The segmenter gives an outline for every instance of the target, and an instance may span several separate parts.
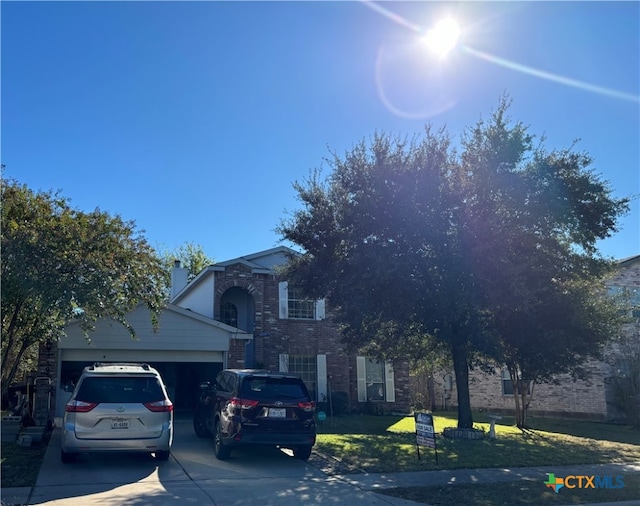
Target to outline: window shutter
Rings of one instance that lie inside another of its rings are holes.
[[[287,354],[280,354],[279,357],[279,372],[288,372],[289,370],[289,355]]]
[[[387,402],[395,402],[395,396],[394,373],[393,366],[392,362],[385,362],[385,391],[386,396],[385,397]]]
[[[366,381],[366,361],[365,357],[357,356],[356,359],[357,384],[358,402],[367,402]]]
[[[324,320],[325,318],[325,299],[320,299],[316,301],[316,320]]]
[[[279,283],[279,319],[288,319],[288,282],[284,281]]]
[[[326,355],[322,354],[317,354],[317,396],[316,398],[318,402],[322,402],[328,400],[327,393],[327,374]]]

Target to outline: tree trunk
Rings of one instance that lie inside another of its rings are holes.
[[[30,344],[29,345],[26,340],[22,342],[19,350],[16,355],[15,359],[8,372],[7,377],[3,379],[1,390],[1,394],[4,398],[8,393],[9,387],[10,387],[16,374],[21,359],[27,349],[29,348]]]
[[[527,388],[528,386],[526,381],[520,380],[519,388],[521,389],[521,413],[519,417],[519,423],[518,427],[522,429],[526,428],[526,414],[528,405],[527,400]]]
[[[4,385],[8,379],[6,371],[8,367],[8,363],[14,344],[15,334],[18,315],[21,308],[22,304],[18,303],[14,309],[8,328],[3,330],[3,336],[6,340],[1,360],[1,370],[3,382],[3,395],[4,393]]]
[[[462,340],[454,339],[451,346],[454,369],[456,379],[456,383],[458,406],[458,428],[473,428],[473,422],[470,402],[469,385],[468,353],[466,343]]]

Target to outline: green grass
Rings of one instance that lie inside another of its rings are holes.
[[[640,474],[624,474],[624,488],[618,489],[561,489],[556,493],[538,481],[522,480],[513,482],[470,485],[452,485],[428,487],[413,487],[382,490],[376,491],[379,493],[410,500],[435,506],[447,506],[465,504],[472,504],[478,506],[545,506],[579,504],[637,500],[640,495]]]
[[[47,448],[46,443],[37,444],[27,447],[20,446],[15,443],[2,443],[1,448],[1,484],[2,488],[9,487],[31,487],[35,485],[42,461]]]
[[[319,427],[316,449],[320,452],[337,458],[352,469],[370,472],[393,472],[465,468],[511,467],[608,463],[640,461],[640,432],[627,427],[605,423],[543,419],[530,419],[533,428],[524,432],[510,424],[512,420],[505,418],[496,425],[497,439],[469,440],[453,440],[437,436],[438,464],[435,463],[433,449],[421,448],[422,458],[418,461],[415,442],[415,426],[413,417],[371,416],[335,417]],[[454,414],[437,414],[433,417],[436,433],[441,433],[445,427],[457,425]],[[489,424],[478,415],[478,422],[475,426],[488,432]]]

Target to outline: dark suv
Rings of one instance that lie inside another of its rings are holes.
[[[196,434],[200,437],[214,437],[214,451],[217,458],[221,460],[229,458],[232,446],[243,445],[270,445],[292,449],[295,457],[304,460],[308,459],[316,439],[316,429],[314,417],[315,404],[311,399],[303,381],[295,375],[254,370],[236,370],[228,369],[219,373],[214,385],[203,384],[199,402],[194,414],[193,424]]]

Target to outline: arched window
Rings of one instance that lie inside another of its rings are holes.
[[[229,302],[223,302],[221,305],[221,321],[226,324],[234,327],[238,327],[238,312],[236,307],[233,303]]]

